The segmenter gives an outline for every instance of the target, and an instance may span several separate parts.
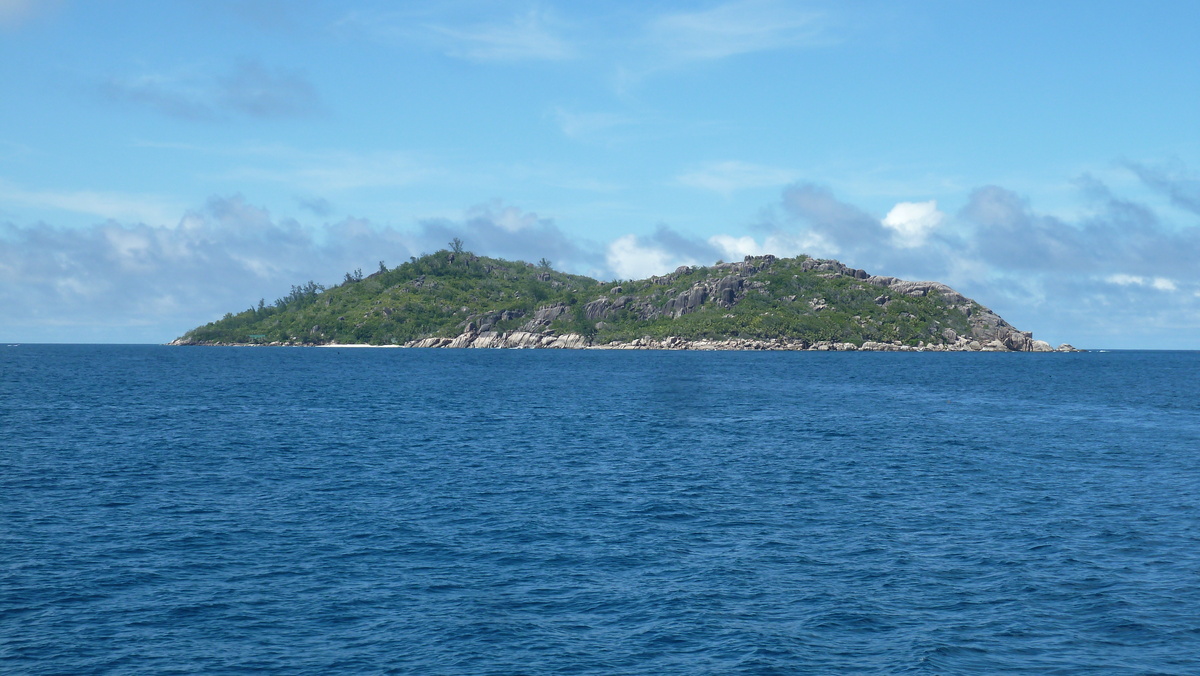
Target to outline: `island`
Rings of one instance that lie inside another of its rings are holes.
[[[390,269],[381,261],[377,272],[364,276],[360,269],[346,275],[342,283],[328,288],[314,282],[292,287],[290,294],[188,331],[170,345],[385,346],[420,348],[502,348],[731,350],[1076,352],[1067,343],[1056,348],[1014,327],[991,310],[942,283],[873,275],[829,259],[764,255],[705,266],[683,266],[664,276],[607,282],[557,271],[545,258],[537,264],[479,256],[465,250],[456,239],[451,248],[418,257]]]

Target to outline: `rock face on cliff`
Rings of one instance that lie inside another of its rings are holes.
[[[479,348],[733,349],[906,351],[929,350],[1053,352],[1052,346],[1015,327],[987,308],[940,283],[874,275],[833,260],[750,255],[742,261],[702,267],[683,266],[666,275],[607,284],[522,263],[478,257],[468,253],[438,252],[370,276],[326,290],[314,284],[293,288],[293,296],[192,330],[172,344],[338,344],[359,343],[416,347]]]

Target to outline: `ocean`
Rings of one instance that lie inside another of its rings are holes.
[[[716,674],[875,673],[1200,674],[1200,352],[1091,352],[1079,354],[540,351],[0,345],[0,672],[11,674],[281,673],[516,674]]]

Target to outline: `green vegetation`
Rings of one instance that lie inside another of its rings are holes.
[[[685,339],[772,338],[803,339],[807,341],[941,343],[945,328],[964,334],[971,332],[963,305],[953,306],[935,292],[922,296],[901,295],[859,278],[842,266],[818,266],[806,256],[789,259],[755,257],[741,263],[682,269],[664,277],[603,283],[587,277],[557,272],[544,257],[537,265],[472,255],[456,239],[451,249],[421,256],[389,270],[381,261],[377,272],[364,277],[360,269],[346,275],[341,284],[328,288],[310,281],[269,305],[260,300],[258,306],[187,332],[180,343],[265,343],[310,344],[340,343],[399,344],[430,337],[453,337],[468,331],[527,331],[546,334],[578,333],[589,337],[594,344],[673,336]]]

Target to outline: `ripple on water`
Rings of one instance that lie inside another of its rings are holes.
[[[145,346],[24,346],[0,352],[0,494],[0,667],[11,673],[271,672],[526,673],[1200,673],[1199,472],[1193,458],[1200,439],[1200,354],[1116,353],[1071,355],[640,353],[389,350],[179,349]]]

